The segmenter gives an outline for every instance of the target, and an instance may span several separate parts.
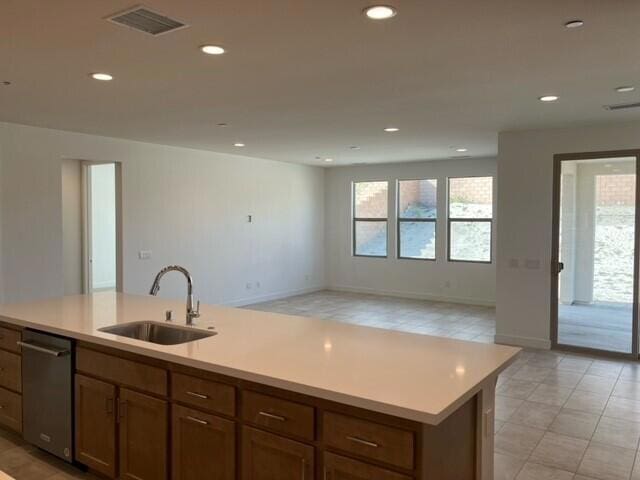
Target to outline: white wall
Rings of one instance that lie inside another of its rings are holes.
[[[64,295],[82,294],[83,284],[82,243],[83,239],[82,230],[82,170],[81,163],[76,160],[64,159],[61,165],[62,215],[64,282]]]
[[[466,159],[330,168],[326,175],[326,203],[327,283],[331,289],[364,292],[477,304],[492,305],[495,301],[495,264],[454,263],[446,261],[446,178],[450,176],[490,176],[496,173],[496,159]],[[395,258],[395,214],[392,200],[395,196],[395,179],[437,178],[438,182],[438,220],[436,230],[436,262]],[[351,228],[351,181],[389,180],[389,230],[388,259],[352,257]],[[494,220],[494,246],[496,236]],[[497,182],[494,178],[494,193]],[[494,207],[494,219],[497,217]]]
[[[61,172],[61,159],[122,162],[124,292],[146,294],[155,273],[165,264],[178,263],[190,269],[194,277],[196,296],[208,303],[240,304],[324,287],[324,171],[320,168],[73,133],[0,123],[0,144],[2,148],[2,172],[0,190],[3,297],[8,302],[62,295],[64,290]],[[181,298],[185,293],[184,280],[171,273],[164,280],[160,295]],[[138,260],[138,250],[152,250],[151,260]],[[254,221],[247,223],[247,214],[253,215]]]
[[[498,209],[499,213],[497,255],[497,341],[528,346],[546,348],[550,347],[550,303],[552,220],[553,154],[629,149],[640,148],[640,121],[603,126],[591,126],[572,128],[500,133],[499,138],[498,175],[500,180],[498,190]],[[524,259],[540,260],[540,269],[521,268]],[[521,259],[520,268],[510,268],[509,259]]]
[[[91,188],[91,273],[92,289],[116,289],[116,171],[115,164],[110,164],[89,165]]]

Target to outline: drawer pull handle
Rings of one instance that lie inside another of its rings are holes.
[[[359,444],[374,448],[378,448],[379,444],[356,437],[352,436],[347,436],[346,438],[351,441]]]
[[[269,413],[268,412],[260,411],[259,414],[261,416],[271,419],[283,422],[286,421],[286,418],[282,416]]]
[[[186,394],[200,399],[209,399],[209,396],[207,395],[191,391],[187,391]]]
[[[186,419],[193,422],[203,425],[207,425],[210,423],[206,421],[192,416],[187,416]]]

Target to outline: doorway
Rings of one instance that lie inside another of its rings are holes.
[[[83,226],[84,234],[83,263],[84,293],[90,293],[105,291],[121,291],[121,268],[120,181],[120,165],[115,163],[104,163],[82,162],[83,201]]]
[[[637,175],[639,163],[637,151],[560,155],[555,155],[553,230],[551,315],[552,343],[554,347],[585,352],[605,352],[616,355],[638,358],[638,331],[637,292],[638,265],[637,258],[638,243],[636,199],[638,195]]]

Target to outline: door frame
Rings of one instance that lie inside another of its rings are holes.
[[[556,349],[579,353],[603,355],[621,358],[639,359],[638,297],[638,280],[640,271],[639,267],[640,237],[640,211],[638,204],[640,197],[640,149],[627,150],[555,154],[553,168],[553,192],[551,266],[550,270],[551,282],[551,303],[550,307],[551,329],[551,339],[552,349]],[[635,157],[636,184],[635,193],[636,197],[634,243],[634,273],[633,292],[631,353],[609,351],[594,348],[560,344],[558,340],[559,270],[559,261],[560,205],[562,162],[567,161],[614,158],[621,157]]]
[[[90,206],[91,204],[91,190],[90,186],[91,176],[91,166],[110,164],[115,165],[115,178],[116,240],[116,292],[123,292],[123,261],[122,238],[122,168],[120,162],[102,161],[93,161],[81,160],[82,182],[82,231],[83,253],[82,258],[83,280],[83,293],[88,294],[93,293],[92,284],[92,270],[91,266],[92,250],[91,226],[92,214]]]

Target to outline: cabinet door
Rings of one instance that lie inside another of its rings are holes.
[[[119,440],[120,479],[126,480],[166,480],[167,476],[168,422],[168,402],[125,389],[120,389],[118,412],[120,425]]]
[[[344,457],[325,452],[324,459],[324,480],[411,480],[410,477],[393,472],[371,465]]]
[[[79,375],[75,375],[75,459],[90,468],[111,478],[116,478],[116,422],[114,410],[116,395],[116,386]]]
[[[314,448],[310,446],[275,435],[245,426],[243,432],[242,453],[243,457],[242,466],[242,480],[312,480],[314,469]]]
[[[174,404],[172,408],[172,480],[235,480],[235,426],[234,422]]]

